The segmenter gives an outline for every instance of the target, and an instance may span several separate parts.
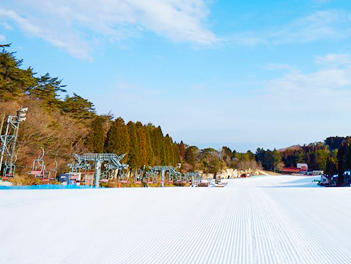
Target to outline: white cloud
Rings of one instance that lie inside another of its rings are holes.
[[[343,11],[331,10],[329,11],[318,11],[313,14],[303,18],[297,20],[288,25],[284,28],[276,32],[271,34],[271,38],[274,43],[279,44],[283,43],[300,42],[309,42],[317,40],[333,38],[333,39],[338,38],[337,39],[349,37],[351,36],[351,27],[348,25],[351,21],[351,16]]]
[[[351,56],[347,54],[329,54],[325,56],[316,56],[315,60],[317,65],[330,66],[336,66],[348,64],[351,64]]]
[[[78,58],[87,59],[89,58],[89,54],[92,50],[88,43],[82,39],[76,34],[68,29],[63,27],[52,28],[46,23],[42,22],[43,26],[37,26],[36,23],[31,22],[30,20],[21,16],[12,10],[8,10],[0,8],[0,19],[9,19],[17,23],[21,29],[27,33],[28,35],[38,37],[44,39],[59,48],[67,50],[71,54]]]
[[[0,23],[0,27],[4,28],[6,30],[12,30],[13,28],[6,22],[2,22],[4,23]]]
[[[307,43],[322,40],[336,40],[345,39],[351,37],[351,14],[340,10],[328,10],[324,11],[318,11],[305,17],[299,18],[283,26],[273,28],[260,31],[261,32],[246,32],[236,33],[232,39],[234,43],[251,46],[254,46],[264,44],[278,45],[292,43]]]
[[[4,35],[0,34],[0,42],[4,42],[6,39],[6,37]]]
[[[57,47],[64,49],[78,58],[88,58],[93,50],[91,42],[102,37],[113,41],[124,39],[144,31],[150,31],[170,39],[176,42],[186,42],[201,45],[211,45],[220,40],[204,25],[209,11],[203,0],[168,0],[164,1],[158,0],[73,0],[69,1],[63,0],[49,0],[45,1],[37,0],[14,0],[7,9],[0,8],[0,19],[16,22],[22,30],[33,36],[39,37],[48,41]]]

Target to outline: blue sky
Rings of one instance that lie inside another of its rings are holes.
[[[19,57],[24,59],[24,66],[31,66],[40,74],[49,73],[64,80],[70,95],[74,92],[87,98],[94,103],[98,112],[102,114],[110,111],[126,120],[149,122],[159,125],[176,140],[204,147],[210,146],[216,148],[225,145],[240,151],[254,150],[258,147],[277,148],[323,140],[327,137],[335,135],[344,136],[351,134],[350,112],[351,89],[351,2],[339,0],[273,0],[269,1],[163,0],[45,0],[16,0],[8,1],[0,0],[0,42],[5,43],[11,42]]]

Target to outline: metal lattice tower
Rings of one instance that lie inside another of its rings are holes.
[[[8,116],[7,119],[6,126],[4,134],[0,136],[1,143],[0,156],[0,172],[5,176],[14,176],[15,170],[15,165],[16,159],[15,150],[17,138],[18,136],[19,126],[21,122],[26,120],[26,114],[29,108],[22,108],[17,112],[17,116]],[[2,133],[4,121],[3,119],[0,130],[0,133]]]
[[[160,172],[161,174],[161,187],[164,187],[165,177],[165,173],[168,172],[169,176],[174,177],[175,177],[181,173],[177,172],[176,172],[175,168],[171,166],[155,166],[150,168],[150,171],[154,173]]]
[[[195,182],[197,182],[197,183],[201,181],[201,175],[199,173],[195,172],[189,172],[185,174],[185,178],[190,179],[191,179],[192,188],[193,187],[195,186]]]
[[[119,161],[122,160],[125,155],[125,154],[119,156],[115,154],[111,153],[87,153],[82,155],[74,154],[74,158],[78,161],[74,164],[69,164],[69,168],[70,167],[72,171],[76,171],[85,170],[91,167],[91,162],[94,163],[95,167],[94,179],[95,181],[95,187],[99,187],[99,184],[101,172],[101,167],[103,162],[108,162],[108,168],[109,170],[116,169],[123,169],[128,168],[128,164],[123,164]]]

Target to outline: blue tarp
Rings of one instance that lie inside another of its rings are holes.
[[[67,185],[57,185],[47,184],[45,185],[41,185],[23,186],[0,186],[0,190],[29,190],[34,189],[32,190],[49,189],[89,189],[94,188],[96,187],[86,186]]]

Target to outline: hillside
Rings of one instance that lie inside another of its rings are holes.
[[[169,134],[164,135],[161,126],[130,121],[126,123],[122,117],[115,118],[112,114],[104,115],[97,115],[93,103],[75,93],[71,96],[66,93],[66,85],[57,77],[53,77],[48,73],[39,77],[32,68],[22,69],[22,60],[16,58],[16,53],[8,51],[9,45],[2,45],[0,55],[0,117],[15,114],[20,107],[29,107],[27,120],[21,124],[18,143],[16,148],[17,154],[17,174],[25,176],[31,171],[33,162],[41,153],[42,148],[45,152],[44,160],[47,171],[57,169],[59,173],[68,170],[67,164],[73,161],[72,154],[84,152],[126,154],[122,162],[129,164],[130,168],[134,171],[145,166],[166,165],[176,166],[180,163],[182,173],[196,170],[215,174],[223,169],[230,168],[242,170],[251,169],[261,169],[279,171],[285,167],[294,167],[299,162],[307,163],[310,169],[326,171],[330,175],[337,172],[341,173],[351,168],[351,144],[349,138],[339,137],[329,137],[323,142],[317,142],[302,146],[295,145],[290,147],[278,150],[266,150],[258,148],[255,154],[249,150],[245,153],[240,153],[225,146],[219,151],[211,148],[200,149],[195,146],[174,142]]]
[[[97,115],[93,103],[76,94],[70,96],[66,93],[65,86],[58,77],[51,77],[49,73],[38,77],[32,68],[21,69],[22,60],[17,59],[14,52],[8,51],[10,45],[2,45],[0,56],[0,117],[5,118],[9,115],[15,115],[17,110],[22,107],[29,107],[27,118],[20,126],[18,141],[16,148],[17,160],[17,174],[26,175],[31,170],[33,161],[42,153],[41,148],[45,150],[44,160],[47,170],[55,169],[56,161],[58,165],[58,172],[67,171],[67,164],[72,161],[73,153],[96,152],[107,152],[120,154],[127,154],[123,161],[129,164],[132,169],[147,165],[175,165],[180,162],[178,146],[168,134],[164,136],[160,126],[156,127],[152,124],[143,124],[131,121],[126,124],[122,118],[114,118],[110,115]]]
[[[87,124],[81,123],[66,115],[64,115],[57,110],[49,111],[43,111],[43,103],[38,100],[33,100],[26,97],[22,97],[12,101],[0,103],[0,116],[7,115],[13,115],[20,107],[24,106],[29,108],[26,121],[21,123],[19,132],[19,136],[17,145],[16,152],[18,158],[17,163],[17,172],[22,175],[30,172],[34,159],[41,155],[41,148],[45,149],[45,162],[47,169],[55,169],[55,159],[58,164],[58,170],[62,171],[66,169],[67,162],[72,159],[72,153],[77,153],[84,152],[89,150],[84,143],[84,139],[88,133]]]

